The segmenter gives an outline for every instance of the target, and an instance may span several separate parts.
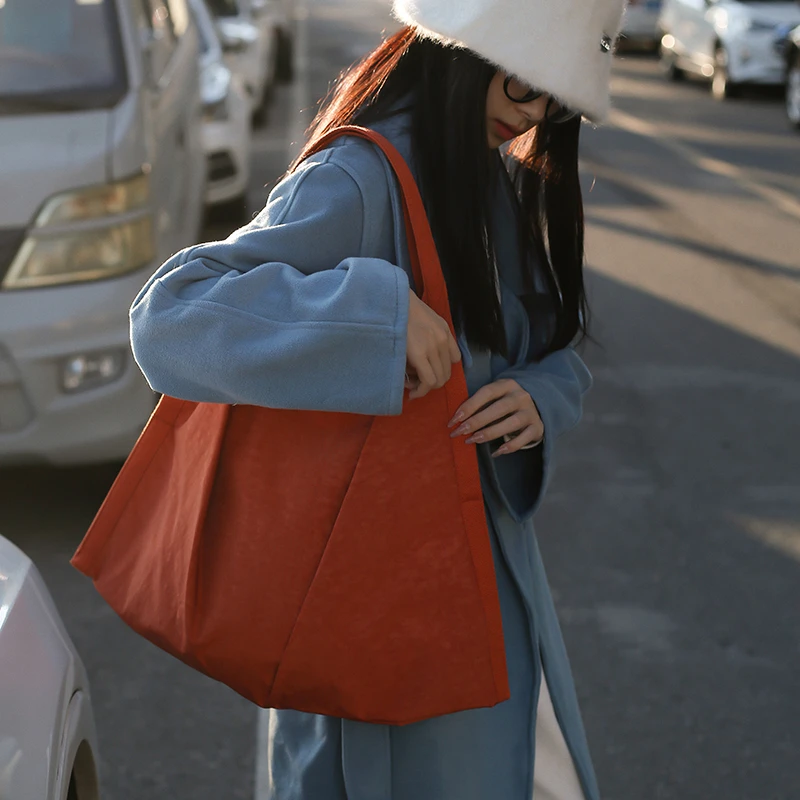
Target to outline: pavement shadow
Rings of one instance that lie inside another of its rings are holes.
[[[754,258],[745,254],[726,248],[695,240],[651,230],[587,213],[586,219],[587,223],[630,236],[635,238],[667,245],[684,251],[703,255],[739,267],[765,274],[778,275],[796,281],[800,281],[800,269],[793,269],[767,259]],[[622,187],[615,183],[614,191],[623,195],[626,201],[633,202],[625,193],[629,191],[628,187]],[[597,205],[593,196],[592,205]]]
[[[589,281],[600,348],[590,345],[584,354],[596,378],[582,426],[562,444],[559,470],[537,521],[537,530],[567,639],[602,788],[607,798],[654,797],[704,800],[709,797],[784,798],[796,778],[796,753],[800,744],[800,694],[796,690],[797,643],[800,639],[800,429],[796,413],[800,398],[800,359],[617,281],[592,273]]]

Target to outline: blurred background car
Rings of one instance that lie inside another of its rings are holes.
[[[264,2],[272,7],[277,26],[278,42],[276,57],[276,81],[285,83],[293,80],[294,60],[294,35],[295,5],[294,0],[251,0],[251,2]]]
[[[660,48],[665,75],[674,80],[682,78],[685,73],[711,79],[712,95],[719,100],[736,96],[743,84],[779,85],[785,81],[785,67],[774,47],[776,30],[782,25],[800,25],[800,5],[794,0],[665,0],[658,25],[663,33]]]
[[[200,33],[200,81],[203,110],[202,135],[208,170],[205,200],[206,205],[231,218],[243,219],[246,209],[246,195],[251,173],[250,164],[251,136],[250,113],[250,99],[240,76],[234,75],[224,62],[222,48],[212,17],[204,0],[189,0]]]
[[[8,540],[0,535],[0,797],[4,800],[98,800],[100,796],[97,769],[97,741],[87,676],[81,660],[61,620],[54,603],[39,573],[28,557]]]
[[[202,141],[197,30],[184,0],[107,0],[101,3],[70,0],[8,0],[0,5],[0,464],[31,462],[70,464],[115,460],[126,456],[154,407],[154,396],[132,359],[128,341],[128,309],[137,292],[156,267],[177,250],[197,241],[202,220],[206,173]]]
[[[661,35],[659,24],[659,18],[662,4],[662,0],[629,0],[626,8],[618,47],[623,50],[631,48],[657,50]]]
[[[775,45],[779,56],[783,61],[786,72],[785,103],[787,118],[793,127],[800,129],[800,24],[796,27],[784,26],[777,35]]]
[[[265,122],[265,112],[276,77],[277,35],[274,19],[266,11],[267,7],[257,3],[258,14],[254,14],[249,0],[207,0],[209,9],[215,20],[226,63],[234,74],[241,76],[250,98],[252,117],[257,124]]]

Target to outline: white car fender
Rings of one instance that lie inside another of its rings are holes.
[[[0,796],[5,800],[65,800],[72,766],[71,758],[79,754],[81,741],[86,741],[90,752],[96,752],[96,740],[88,699],[88,683],[83,665],[65,629],[43,579],[28,557],[0,535]],[[70,737],[73,732],[83,737],[74,741]]]
[[[67,800],[70,780],[74,773],[78,796],[82,800],[99,800],[99,787],[97,769],[91,747],[88,742],[95,742],[96,735],[89,697],[85,690],[77,690],[71,698],[61,736],[60,757],[57,770],[57,789],[53,796],[61,800]]]

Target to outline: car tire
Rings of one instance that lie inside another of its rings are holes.
[[[660,63],[663,74],[670,81],[675,82],[682,81],[685,77],[685,73],[677,65],[677,59],[675,53],[671,50],[664,47],[663,44],[658,44],[658,51],[660,58]]]
[[[278,83],[290,83],[294,78],[294,43],[293,38],[289,32],[279,29],[276,51],[275,78]]]
[[[242,194],[223,202],[215,204],[208,209],[208,221],[214,224],[231,224],[239,226],[248,221],[248,212],[246,192]]]
[[[791,57],[787,74],[786,90],[785,91],[786,111],[788,119],[792,127],[800,129],[800,51],[795,51]]]
[[[737,97],[740,93],[740,89],[739,85],[731,81],[728,66],[729,60],[727,52],[723,47],[718,47],[715,52],[714,61],[714,71],[711,84],[711,91],[714,98],[721,101]]]
[[[267,123],[269,119],[269,111],[273,98],[274,84],[277,76],[272,68],[275,65],[267,65],[267,77],[261,94],[257,101],[257,106],[253,109],[252,120],[252,124],[254,128],[263,128]]]
[[[264,128],[266,126],[268,119],[268,104],[262,101],[252,112],[251,123],[253,128],[258,129]]]

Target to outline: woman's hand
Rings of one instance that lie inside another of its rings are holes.
[[[409,399],[421,398],[434,388],[440,388],[450,379],[452,364],[461,360],[461,353],[446,321],[419,299],[413,291],[409,290],[410,297],[409,304],[407,342],[407,366],[405,387],[410,389]]]
[[[448,427],[462,423],[450,436],[468,435],[467,444],[491,441],[512,434],[513,438],[493,453],[493,457],[513,453],[528,445],[539,443],[544,437],[544,425],[531,397],[515,380],[503,379],[483,386],[458,409]]]

